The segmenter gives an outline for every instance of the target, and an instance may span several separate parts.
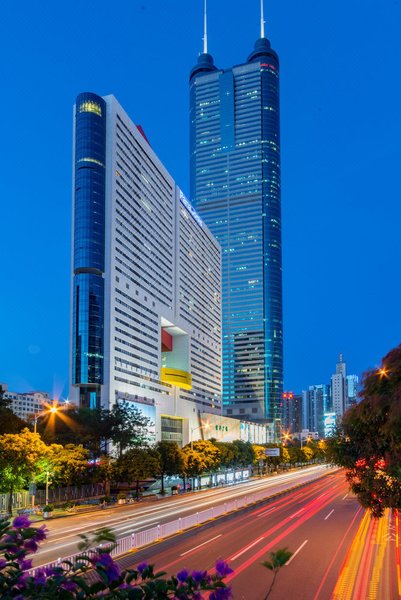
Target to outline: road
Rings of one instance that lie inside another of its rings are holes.
[[[223,488],[218,488],[171,497],[148,503],[139,503],[77,515],[47,521],[46,525],[49,531],[48,538],[34,557],[34,565],[36,566],[50,562],[60,557],[66,557],[77,552],[77,544],[80,540],[79,535],[83,533],[90,533],[102,527],[108,527],[112,529],[118,538],[126,536],[157,525],[171,521],[179,517],[183,517],[230,500],[264,489],[271,495],[296,485],[311,481],[328,473],[326,466],[319,465],[296,471],[292,471],[266,478],[256,479]]]
[[[389,512],[378,522],[371,519],[348,492],[343,472],[338,472],[278,498],[253,506],[177,536],[122,557],[118,562],[123,568],[132,567],[143,561],[152,562],[158,570],[175,573],[182,568],[212,570],[216,560],[220,558],[227,560],[234,571],[228,578],[232,586],[235,600],[264,600],[273,574],[260,564],[269,557],[269,552],[286,546],[294,555],[279,573],[270,600],[287,600],[291,598],[298,600],[394,600],[400,598],[397,570],[400,566],[399,529],[398,516]]]

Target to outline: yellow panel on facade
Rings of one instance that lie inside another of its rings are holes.
[[[191,390],[192,388],[192,375],[188,372],[176,369],[166,367],[161,369],[161,373],[160,377],[162,382],[168,383],[184,389]]]

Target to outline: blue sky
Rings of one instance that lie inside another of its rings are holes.
[[[280,2],[265,0],[266,33],[281,60],[281,115],[285,368],[285,388],[299,391],[309,384],[327,382],[342,351],[350,371],[358,374],[377,363],[388,350],[400,342],[399,298],[401,289],[399,232],[401,216],[400,189],[401,90],[399,37],[400,1],[340,0],[331,3],[314,0]],[[115,4],[103,1],[30,3],[25,0],[3,6],[0,33],[3,92],[1,96],[2,130],[0,193],[1,203],[0,257],[2,288],[0,299],[0,379],[14,390],[42,389],[67,395],[69,352],[69,304],[71,225],[71,156],[72,106],[77,93],[90,90],[102,95],[113,93],[136,123],[142,125],[154,149],[184,191],[188,192],[188,74],[202,48],[202,0],[122,0]],[[245,61],[259,33],[259,1],[209,0],[209,50],[221,68]]]

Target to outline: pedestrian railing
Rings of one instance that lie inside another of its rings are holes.
[[[304,486],[313,480],[310,480],[296,484],[292,486],[273,493],[268,488],[230,500],[202,511],[175,520],[161,525],[156,526],[140,532],[135,532],[117,540],[116,545],[111,552],[111,556],[115,557],[128,552],[132,550],[137,549],[206,522],[220,516],[222,516],[260,501],[286,493],[298,487]],[[66,561],[75,564],[79,558],[84,553],[80,552],[64,558],[60,558],[50,563],[33,568],[28,572],[33,576],[38,570],[59,565]],[[91,557],[96,555],[102,546],[90,550],[85,553]],[[315,475],[314,479],[330,474],[331,470],[325,473],[319,472]]]

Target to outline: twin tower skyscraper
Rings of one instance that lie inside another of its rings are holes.
[[[246,62],[227,69],[217,68],[207,46],[206,7],[203,51],[190,75],[190,196],[193,204],[221,245],[222,253],[223,410],[226,415],[249,420],[280,420],[283,385],[282,269],[281,225],[279,60],[264,33],[264,20],[262,0],[260,36]]]
[[[190,204],[158,159],[140,128],[136,127],[113,96],[101,97],[90,92],[79,95],[74,108],[73,247],[70,401],[91,407],[109,407],[122,399],[138,406],[155,423],[155,438],[187,443],[195,432],[226,433],[236,440],[252,421],[273,424],[280,419],[283,380],[282,285],[280,174],[279,59],[264,34],[263,10],[261,18],[261,34],[246,62],[227,69],[219,69],[208,52],[205,10],[204,49],[190,75]],[[223,408],[224,420],[212,421],[210,415],[220,415]]]

